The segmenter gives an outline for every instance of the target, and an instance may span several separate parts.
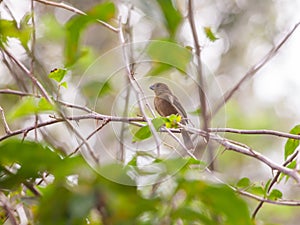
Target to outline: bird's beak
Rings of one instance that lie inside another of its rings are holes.
[[[154,84],[149,87],[152,91],[153,90],[155,89],[154,85],[155,86]]]

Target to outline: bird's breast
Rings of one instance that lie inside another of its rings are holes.
[[[174,106],[168,101],[165,99],[157,97],[155,97],[154,100],[154,105],[156,110],[160,115],[165,117],[170,115],[173,114],[178,114],[178,112]]]

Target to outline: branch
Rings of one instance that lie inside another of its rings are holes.
[[[106,125],[109,123],[109,120],[104,120],[102,124],[90,134],[87,136],[86,141],[88,140],[99,131]],[[83,141],[72,153],[67,156],[70,157],[78,152],[78,151],[82,146],[84,143]]]
[[[276,170],[289,176],[293,178],[296,182],[300,184],[300,174],[295,170],[290,169],[280,165],[274,162],[265,156],[260,153],[256,151],[255,151],[246,145],[241,143],[236,142],[223,138],[216,134],[210,133],[209,132],[210,139],[215,141],[223,146],[228,150],[232,150],[239,153],[252,157],[260,161],[271,168],[272,170]],[[194,128],[185,126],[185,129],[192,133],[194,133],[204,137],[207,135],[204,131]]]
[[[282,172],[278,171],[274,178],[272,180],[268,188],[267,193],[269,193],[273,186],[278,180],[279,177],[281,173]],[[294,160],[297,156],[299,152],[300,151],[295,151],[283,164],[283,166],[286,166]],[[263,205],[263,203],[266,201],[260,201],[260,202],[254,211],[252,215],[252,217],[254,220],[258,212]]]
[[[10,58],[10,59],[16,63],[19,67],[26,75],[27,76],[31,79],[32,83],[36,86],[41,93],[41,94],[48,102],[52,104],[53,102],[51,98],[50,97],[47,92],[42,85],[33,75],[27,68],[24,64],[11,54],[8,50],[4,49],[1,50]]]
[[[214,135],[210,134],[210,138],[214,140],[223,146],[228,150],[232,150],[254,158],[262,162],[268,166],[273,170],[276,170],[285,174],[291,177],[298,183],[300,183],[300,177],[299,173],[295,170],[290,169],[280,165],[274,162],[265,156],[255,151],[250,148],[246,148],[243,146],[237,145],[236,143],[232,143],[228,140],[217,135]]]
[[[16,90],[8,89],[0,89],[0,94],[10,94],[19,96],[23,97],[30,96],[38,98],[41,98],[42,96],[38,94],[36,94],[25,92],[20,91]],[[62,105],[66,107],[73,108],[77,109],[82,110],[88,113],[95,113],[94,111],[85,106],[77,105],[70,103],[59,100],[55,100],[55,102]]]
[[[11,132],[11,131],[6,120],[3,108],[0,106],[0,114],[2,122],[3,122],[6,134],[10,134]]]
[[[87,119],[101,120],[106,121],[125,122],[129,123],[136,122],[145,122],[144,118],[138,117],[120,117],[110,116],[94,113],[96,114],[91,114],[67,117],[65,118],[55,118],[52,120],[44,122],[39,123],[35,125],[21,129],[16,130],[14,131],[10,131],[12,132],[1,137],[0,138],[0,142],[10,137],[15,136],[21,134],[26,134],[31,131],[35,129],[43,127],[62,122],[66,122],[66,120],[77,121]]]
[[[236,192],[240,194],[251,198],[262,202],[264,203],[268,203],[276,205],[293,206],[300,206],[300,201],[288,200],[279,200],[275,201],[258,196],[248,192],[237,189],[233,187],[232,187]]]
[[[188,148],[187,150],[187,146],[186,148],[185,144],[183,144],[179,138],[175,136],[171,130],[165,127],[164,126],[163,131],[166,131],[176,142],[180,144],[180,145],[186,152],[190,157],[196,160],[197,160],[196,156],[193,155],[193,152],[192,154]],[[175,151],[177,150],[175,149],[174,149]]]
[[[192,33],[194,42],[195,51],[197,59],[197,71],[199,86],[199,94],[201,109],[201,115],[203,122],[203,130],[207,132],[208,127],[207,112],[207,107],[204,88],[205,88],[205,86],[203,76],[202,66],[201,57],[201,47],[198,40],[198,36],[196,28],[194,19],[193,10],[192,0],[188,0],[188,18]]]
[[[34,1],[45,4],[46,5],[54,6],[55,7],[62,8],[69,11],[73,12],[80,15],[86,16],[88,15],[84,12],[72,6],[66,4],[62,2],[59,2],[61,3],[45,0],[34,0]],[[105,27],[111,30],[112,31],[117,33],[119,30],[111,25],[101,20],[97,19],[96,21],[103,25]]]
[[[212,133],[220,132],[224,132],[241,134],[258,135],[270,135],[275,136],[288,138],[298,140],[300,140],[300,135],[292,134],[278,131],[270,130],[246,130],[230,128],[208,128],[209,132],[214,132]]]
[[[0,193],[0,205],[3,209],[6,214],[7,214],[7,218],[9,219],[9,223],[11,223],[13,225],[17,225],[19,224],[14,213],[15,210],[11,205],[8,198],[1,192]],[[5,218],[1,218],[3,219]],[[3,221],[5,220],[1,220]]]
[[[158,158],[160,154],[160,139],[154,126],[152,123],[151,119],[147,117],[145,109],[143,103],[142,105],[142,100],[146,101],[146,105],[154,117],[154,113],[147,101],[147,99],[141,87],[137,81],[134,76],[134,64],[132,55],[131,51],[129,55],[127,51],[126,50],[126,44],[127,44],[124,33],[122,25],[120,20],[120,27],[119,32],[120,30],[119,36],[120,34],[120,40],[122,44],[122,51],[127,74],[128,77],[132,87],[136,95],[138,104],[142,114],[150,129],[156,143]]]
[[[298,22],[277,45],[272,48],[257,64],[253,65],[238,83],[229,91],[225,94],[222,102],[220,102],[214,110],[212,114],[213,115],[215,115],[222,107],[233,95],[240,87],[243,83],[253,76],[275,56],[279,50],[286,42],[291,36],[300,24],[300,22]]]
[[[258,196],[256,195],[243,190],[241,190],[231,185],[217,177],[215,175],[212,171],[207,168],[205,168],[205,172],[206,170],[216,181],[225,185],[229,187],[229,188],[242,195],[261,202],[266,203],[277,205],[292,206],[300,206],[300,201],[290,200],[276,200],[276,201],[264,198],[265,197]]]

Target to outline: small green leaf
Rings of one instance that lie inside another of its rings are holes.
[[[48,102],[45,98],[41,98],[39,99],[32,97],[24,97],[11,111],[8,115],[8,119],[11,120],[21,117],[35,114],[41,112],[51,111],[55,109],[55,107]]]
[[[95,7],[88,11],[86,16],[80,15],[75,16],[66,23],[66,31],[67,29],[66,38],[65,57],[66,63],[66,67],[72,66],[77,60],[83,56],[83,53],[79,47],[80,38],[83,31],[89,24],[97,22],[98,19],[102,21],[107,22],[115,16],[115,5],[111,2],[106,2],[95,6]]]
[[[2,46],[7,43],[8,38],[15,38],[19,40],[24,49],[28,50],[28,43],[31,37],[32,29],[32,28],[28,23],[31,17],[31,15],[26,13],[22,19],[21,18],[20,25],[17,24],[16,21],[8,20],[0,20],[0,46]]]
[[[212,31],[210,27],[204,27],[204,31],[208,39],[213,42],[217,40],[218,39]]]
[[[155,117],[152,121],[152,125],[153,124],[157,132],[160,128],[160,127],[164,125],[165,124],[165,120],[163,118],[159,117],[156,118]]]
[[[67,89],[68,87],[68,85],[66,81],[59,84],[59,85]]]
[[[60,69],[56,68],[52,70],[48,76],[50,78],[58,82],[61,82],[65,76],[67,72],[67,70],[65,69]]]
[[[237,187],[240,188],[244,189],[242,188],[248,188],[249,187],[251,183],[249,178],[245,177],[241,179],[237,182]]]
[[[201,108],[200,107],[195,110],[188,113],[190,114],[193,115],[200,115],[201,113]]]
[[[295,160],[293,161],[287,165],[287,168],[294,169],[296,168],[297,164],[297,160]],[[291,176],[281,173],[279,180],[279,182],[285,177],[286,178],[285,181],[286,183],[290,177]]]
[[[292,162],[288,164],[287,168],[294,169],[295,169],[297,165],[297,161],[296,160],[292,161]]]
[[[45,98],[41,98],[38,102],[37,108],[37,112],[45,111],[49,111],[54,110],[53,104],[52,106]]]
[[[268,194],[268,199],[272,200],[276,200],[281,199],[283,195],[281,191],[277,189],[273,189],[269,195]]]
[[[285,145],[285,161],[289,155],[293,154],[296,149],[299,145],[299,140],[292,139],[288,139]],[[296,125],[290,132],[290,134],[294,134],[299,135],[300,133],[300,125]]]
[[[173,67],[167,64],[162,63],[158,62],[154,62],[153,61],[152,66],[151,70],[146,74],[149,76],[155,76],[162,75],[162,74],[170,71]]]
[[[88,98],[91,99],[95,99],[99,97],[102,97],[108,94],[112,91],[112,87],[109,81],[102,82],[100,81],[91,81],[84,85],[82,89],[82,93]]]
[[[54,152],[49,148],[42,145],[38,143],[29,141],[23,141],[16,139],[10,139],[0,143],[0,168],[1,166],[5,167],[13,165],[13,163],[17,163],[20,167],[17,171],[13,173],[9,173],[5,176],[0,179],[0,187],[5,188],[12,188],[26,181],[30,178],[35,178],[39,177],[39,172],[47,171],[51,171],[62,163],[62,159]]]
[[[268,179],[268,180],[264,187],[265,192],[267,193],[271,183],[271,179]]]
[[[157,0],[158,3],[162,11],[165,18],[165,23],[167,28],[169,32],[171,37],[174,37],[176,33],[176,31],[181,22],[183,17],[182,16],[178,10],[174,7],[173,2],[172,0]]]
[[[166,64],[174,68],[175,68],[184,73],[186,73],[187,66],[190,61],[192,57],[192,52],[187,49],[175,43],[170,42],[166,41],[151,41],[147,49],[147,53],[152,60],[156,63],[159,63]]]
[[[135,142],[147,139],[147,138],[151,137],[151,133],[150,129],[148,125],[141,127],[134,135],[132,141],[133,142]]]
[[[251,189],[250,189],[252,193],[257,194],[255,195],[265,196],[266,194],[266,192],[263,187],[259,186],[253,186],[255,187],[251,187]]]
[[[167,128],[178,128],[178,124],[181,120],[181,117],[182,116],[173,114],[165,118],[165,123]]]

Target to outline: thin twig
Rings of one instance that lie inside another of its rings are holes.
[[[271,190],[273,186],[278,180],[281,173],[280,171],[277,171],[277,173],[272,180],[268,188],[267,192],[268,194]],[[283,166],[286,166],[294,160],[297,156],[299,152],[300,151],[295,151],[283,164]],[[265,201],[262,200],[255,209],[252,215],[252,217],[254,220],[258,212],[261,208],[263,205]]]
[[[239,153],[252,157],[260,161],[271,168],[272,170],[276,170],[281,172],[291,177],[298,183],[300,183],[300,174],[295,170],[290,169],[280,165],[274,162],[270,159],[258,152],[252,149],[244,144],[221,137],[218,135],[213,133],[209,133],[210,137],[210,139],[215,141],[223,146],[228,150],[232,150]],[[194,128],[185,126],[186,130],[187,130],[192,133],[194,133],[200,135],[204,137],[207,135],[204,131]]]
[[[201,113],[199,115],[203,122],[203,129],[206,133],[208,131],[209,123],[208,115],[207,110],[207,104],[206,100],[205,91],[206,86],[204,80],[202,67],[201,52],[201,47],[199,43],[198,35],[193,11],[194,10],[193,6],[193,2],[192,0],[188,0],[188,18],[192,33],[194,42],[195,51],[197,63],[196,67],[197,73],[198,87],[198,91],[200,102]],[[208,147],[208,156],[210,159],[211,163],[208,167],[212,170],[214,170],[213,151],[209,144]],[[207,144],[209,140],[209,135],[205,136],[206,142]]]
[[[42,96],[38,94],[36,94],[25,92],[20,91],[16,90],[8,89],[0,89],[0,94],[10,94],[19,96],[23,97],[30,96],[38,98],[41,98]],[[94,111],[85,106],[77,105],[70,103],[59,100],[56,100],[57,103],[66,107],[78,109],[89,113],[95,113]]]
[[[109,120],[104,120],[102,124],[90,134],[87,136],[86,141],[87,141],[94,135],[99,131],[106,125],[109,123]],[[78,152],[78,151],[82,146],[84,143],[83,141],[73,152],[68,155],[68,157],[70,157]]]
[[[20,61],[7,50],[6,49],[2,49],[3,53],[4,51],[6,55],[9,56],[10,59],[16,63],[19,67],[26,75],[27,76],[31,79],[32,83],[36,86],[41,93],[44,98],[50,103],[52,104],[53,102],[49,95],[42,85],[32,74],[22,62]]]
[[[86,16],[88,15],[84,12],[72,6],[66,4],[62,2],[59,2],[61,3],[45,0],[34,0],[34,1],[48,5],[60,8],[62,8],[69,11],[73,12],[80,15]],[[118,28],[116,28],[113,26],[101,20],[97,19],[96,21],[103,25],[105,27],[111,30],[112,31],[117,33],[118,32]]]
[[[264,198],[265,197],[258,196],[254,194],[248,192],[244,190],[239,189],[231,185],[217,177],[216,176],[212,171],[207,168],[204,169],[211,175],[212,179],[213,178],[218,182],[223,184],[227,186],[234,191],[240,194],[241,195],[245,196],[258,201],[275,205],[294,206],[300,206],[300,201],[290,200],[276,200],[276,201]]]
[[[300,183],[300,176],[296,170],[293,170],[280,165],[274,162],[265,156],[258,152],[250,148],[246,148],[236,144],[230,142],[230,140],[221,137],[216,135],[210,134],[210,138],[214,140],[225,147],[228,150],[232,150],[254,158],[262,162],[273,170],[276,170],[281,172],[291,177],[298,183]]]
[[[134,76],[133,66],[132,68],[133,62],[131,61],[133,58],[131,54],[129,56],[126,50],[126,41],[121,21],[120,19],[120,33],[119,31],[120,36],[120,40],[122,44],[122,46],[124,61],[127,73],[127,75],[129,78],[132,87],[136,95],[139,107],[140,110],[145,120],[149,126],[150,129],[156,143],[157,148],[157,152],[158,158],[160,155],[160,139],[151,121],[151,120],[146,114],[144,106],[142,102],[142,100],[146,100],[145,96],[142,89],[137,81]],[[150,110],[153,115],[155,113],[151,110]],[[145,104],[149,107],[150,109],[149,104]]]
[[[194,18],[193,11],[193,5],[192,0],[188,0],[188,18],[192,33],[194,42],[195,51],[197,59],[197,76],[199,84],[199,95],[201,107],[201,115],[203,122],[203,130],[207,132],[208,127],[207,112],[207,107],[205,93],[205,89],[204,91],[205,86],[204,81],[202,68],[201,53],[201,47],[199,43],[197,31]]]
[[[10,223],[13,225],[17,225],[19,224],[14,214],[14,210],[15,211],[12,207],[10,203],[8,198],[2,193],[0,191],[0,205],[4,210],[7,215],[7,219],[8,218]]]
[[[8,138],[21,134],[26,134],[36,128],[39,128],[66,121],[66,120],[75,121],[83,120],[87,119],[102,120],[107,120],[117,122],[125,122],[129,123],[134,122],[145,122],[144,118],[138,117],[120,117],[110,116],[99,114],[86,114],[88,115],[71,116],[64,118],[55,118],[52,120],[44,122],[42,122],[36,125],[13,131],[12,132],[1,137],[0,138],[0,142]]]
[[[221,102],[217,105],[212,114],[213,115],[215,115],[222,107],[236,92],[241,86],[243,83],[253,76],[275,56],[279,50],[286,42],[291,36],[300,24],[300,22],[298,22],[284,37],[281,41],[268,52],[258,63],[252,66],[238,83],[229,91],[224,95],[224,97]]]
[[[196,160],[197,160],[196,156],[193,155],[193,153],[191,153],[181,141],[180,139],[173,134],[170,130],[171,129],[165,128],[164,130],[168,133],[169,133],[170,136],[175,140],[176,140],[176,142],[180,144],[180,145],[186,152],[190,157]]]
[[[117,153],[117,159],[118,159],[122,162],[124,162],[125,158],[125,147],[124,143],[125,131],[126,131],[125,126],[128,126],[124,123],[121,124],[120,137],[120,151],[121,152]],[[125,103],[124,107],[123,114],[124,117],[128,115],[129,100],[130,98],[131,91],[129,87],[130,85],[130,81],[129,76],[126,76],[126,92]],[[132,33],[130,29],[131,9],[130,11],[130,7],[128,10],[128,18],[124,26],[125,26],[125,30],[126,30],[128,34],[129,40],[132,40]],[[130,70],[134,71],[134,67],[133,58],[132,54],[133,54],[132,48],[130,48],[130,58],[131,68]]]
[[[291,206],[300,206],[300,201],[288,200],[276,200],[276,201],[264,198],[253,194],[245,191],[234,188],[232,189],[236,191],[236,192],[240,194],[251,198],[262,202],[276,205]]]
[[[0,114],[2,122],[3,122],[6,134],[10,134],[11,132],[11,131],[5,117],[4,111],[2,107],[0,105]]]
[[[298,140],[300,140],[300,135],[292,134],[278,131],[272,130],[248,130],[229,128],[209,128],[208,131],[211,132],[215,133],[220,132],[224,132],[240,134],[259,135],[269,135],[281,137],[293,139]]]

